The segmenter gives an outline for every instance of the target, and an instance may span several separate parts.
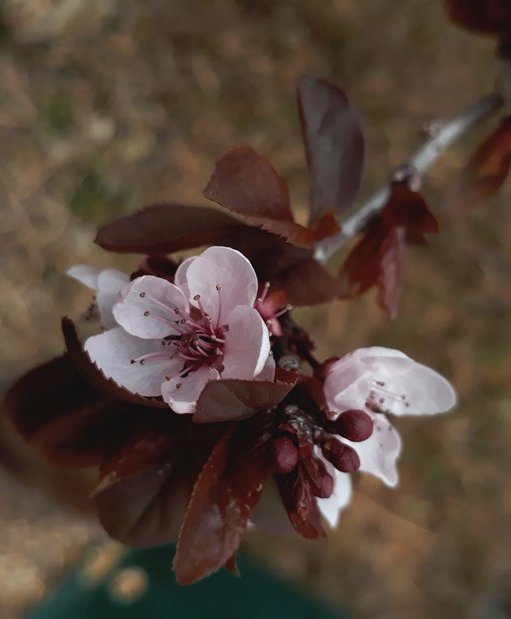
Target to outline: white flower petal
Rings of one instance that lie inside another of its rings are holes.
[[[138,393],[145,396],[161,396],[161,385],[165,380],[165,376],[177,370],[175,361],[170,360],[169,348],[162,345],[161,340],[148,340],[135,337],[125,332],[121,326],[91,337],[86,340],[84,348],[93,362],[97,365],[106,377],[110,378],[133,393]],[[143,364],[131,361],[143,356],[155,354],[155,357],[147,358]]]
[[[276,363],[271,350],[265,362],[263,369],[255,376],[255,380],[264,381],[273,381],[275,377]]]
[[[331,368],[324,385],[325,394],[330,408],[338,413],[351,408],[367,408],[370,401],[382,410],[398,415],[409,414],[413,415],[432,414],[449,411],[456,403],[456,394],[448,381],[435,371],[414,361],[399,351],[380,347],[373,347],[358,350],[334,363]]]
[[[220,377],[217,371],[206,366],[203,366],[197,370],[189,373],[187,377],[183,378],[178,375],[163,383],[161,389],[163,398],[176,413],[183,414],[190,414],[194,412],[196,403],[204,387],[209,380],[216,380]]]
[[[101,271],[100,269],[86,265],[75,265],[67,270],[67,275],[78,281],[87,287],[95,291],[98,289],[98,278]]]
[[[334,476],[334,490],[332,494],[329,498],[317,498],[318,506],[323,516],[331,528],[336,528],[339,523],[341,512],[351,501],[352,493],[352,486],[351,477],[349,474],[338,471],[328,462],[322,458],[327,466],[329,471]]]
[[[201,305],[215,323],[221,325],[225,324],[232,311],[239,305],[253,306],[255,301],[258,287],[257,277],[251,263],[239,252],[233,249],[224,247],[211,247],[189,263],[182,267],[189,291],[189,299],[191,304],[199,306],[199,302],[194,298],[199,295]]]
[[[360,442],[352,442],[344,438],[339,439],[343,442],[353,447],[359,456],[361,462],[360,471],[367,472],[372,474],[380,479],[386,484],[391,487],[397,486],[398,480],[398,474],[396,462],[401,452],[402,441],[400,436],[396,429],[391,425],[385,415],[372,413],[374,427],[373,434],[367,440]]]
[[[384,400],[382,407],[395,415],[429,415],[447,412],[455,406],[457,400],[455,392],[449,381],[432,369],[419,363],[415,363],[404,373],[400,374],[387,371],[379,374],[380,381],[386,383],[384,388],[390,392],[390,396],[381,395]]]
[[[121,300],[115,304],[113,311],[114,316],[117,321],[128,333],[144,339],[156,339],[178,334],[182,332],[179,322],[187,314],[188,306],[186,298],[178,287],[161,278],[153,276],[143,276],[133,281],[123,292]]]
[[[97,281],[97,304],[99,311],[101,324],[106,328],[112,328],[117,324],[113,314],[113,305],[120,299],[121,291],[130,283],[130,279],[127,274],[115,269],[107,269],[100,272]]]
[[[270,352],[270,342],[268,329],[260,315],[254,308],[245,306],[237,306],[228,318],[228,329],[225,334],[222,378],[252,379],[262,372]]]

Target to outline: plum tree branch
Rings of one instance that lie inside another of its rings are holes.
[[[480,122],[491,116],[504,105],[504,100],[501,94],[493,93],[482,98],[461,114],[449,121],[435,126],[431,132],[431,136],[412,156],[406,163],[398,168],[393,175],[391,181],[398,180],[407,176],[420,179],[425,172],[451,144]],[[338,235],[325,239],[316,246],[315,256],[318,261],[324,263],[343,246],[346,241],[360,232],[371,216],[383,209],[390,194],[391,183],[389,183],[377,191],[370,199],[342,223],[342,230]]]

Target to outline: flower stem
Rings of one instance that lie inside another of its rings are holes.
[[[399,167],[392,177],[391,182],[399,179],[404,174],[413,178],[421,177],[425,172],[451,144],[480,122],[491,116],[504,106],[504,100],[501,94],[493,93],[482,98],[458,116],[434,128],[428,140],[412,156],[405,164]],[[341,226],[342,230],[338,235],[325,239],[316,246],[315,256],[318,261],[324,263],[343,246],[347,239],[352,238],[362,230],[371,216],[383,209],[390,194],[391,183],[389,183],[377,191],[366,203],[343,222]]]

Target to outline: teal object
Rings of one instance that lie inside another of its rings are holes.
[[[238,563],[242,578],[236,577],[224,570],[194,585],[182,587],[176,583],[170,568],[173,548],[161,548],[129,551],[113,572],[92,588],[85,585],[79,570],[67,578],[53,593],[50,597],[28,615],[28,619],[226,619],[346,619],[346,615],[330,610],[300,593],[291,586],[270,574],[243,556],[239,556]],[[143,570],[147,576],[147,588],[141,597],[130,603],[123,602],[111,595],[111,585],[116,573],[127,568],[135,568]]]

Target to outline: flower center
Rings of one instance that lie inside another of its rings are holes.
[[[226,326],[214,325],[211,319],[200,302],[200,294],[194,297],[198,304],[199,308],[191,308],[190,313],[185,315],[176,307],[175,313],[178,318],[174,322],[182,332],[182,335],[166,337],[168,344],[174,348],[172,358],[180,358],[185,362],[179,376],[184,377],[205,365],[221,370],[225,343],[224,334],[227,328]]]
[[[411,406],[405,394],[398,394],[389,390],[386,383],[380,380],[374,380],[366,401],[366,407],[374,412],[379,413],[387,414],[392,411],[392,404],[398,402],[408,408]]]

